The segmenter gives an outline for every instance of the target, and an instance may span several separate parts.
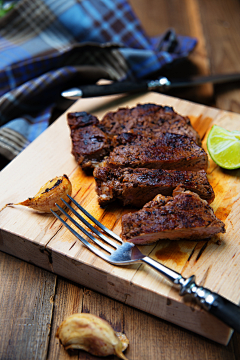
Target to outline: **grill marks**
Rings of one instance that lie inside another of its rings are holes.
[[[97,165],[117,147],[131,145],[138,146],[144,142],[160,138],[163,134],[168,133],[178,135],[186,136],[195,143],[201,145],[200,137],[192,127],[188,118],[175,113],[172,108],[159,106],[154,104],[146,104],[144,105],[138,105],[133,109],[125,108],[120,109],[116,112],[110,112],[105,115],[100,123],[96,117],[85,112],[68,113],[67,117],[69,126],[71,130],[72,146],[72,152],[75,157],[77,162],[81,165],[83,169],[92,169]],[[172,138],[172,143],[175,141]]]
[[[158,138],[163,133],[169,132],[171,133],[185,135],[192,139],[199,145],[201,145],[201,141],[198,134],[191,125],[189,118],[180,115],[174,112],[173,108],[166,106],[161,106],[153,104],[139,104],[135,107],[130,109],[128,108],[122,108],[115,112],[110,112],[105,115],[101,122],[101,128],[107,133],[115,135],[125,133],[131,133],[141,140],[144,138],[151,139]]]
[[[207,168],[208,160],[206,152],[191,139],[184,135],[166,133],[161,135],[158,139],[150,140],[151,141],[144,140],[138,143],[121,146],[116,147],[110,154],[105,164],[110,167],[123,168],[127,167],[138,168],[163,169],[188,170],[196,171],[204,169],[205,171]]]

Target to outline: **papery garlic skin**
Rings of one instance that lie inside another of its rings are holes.
[[[72,185],[67,175],[62,175],[64,176],[56,177],[53,179],[48,181],[45,185],[41,187],[37,194],[33,197],[14,205],[21,205],[29,207],[39,211],[44,212],[51,213],[50,209],[55,210],[53,211],[58,211],[58,209],[54,203],[58,203],[61,207],[63,204],[60,198],[63,198],[67,202],[71,202],[67,196],[72,194]]]
[[[123,350],[123,346],[121,342],[112,328],[106,321],[96,316],[91,314],[82,313],[80,314],[74,314],[70,316],[62,322],[57,331],[56,336],[60,341],[66,350],[69,349],[79,349],[84,350],[94,355],[99,356],[106,356],[115,354],[122,359],[128,360],[127,359],[122,352]]]

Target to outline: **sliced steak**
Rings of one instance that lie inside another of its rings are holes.
[[[213,201],[215,196],[212,188],[208,181],[206,173],[204,170],[198,172],[155,169],[146,169],[142,168],[134,169],[130,168],[120,169],[114,169],[107,167],[97,167],[93,173],[96,183],[96,191],[98,195],[98,201],[101,206],[104,206],[113,201],[118,199],[125,205],[129,205],[140,208],[145,204],[154,198],[158,193],[166,196],[171,195],[174,189],[179,185],[183,186],[186,189],[195,192],[202,198],[208,201],[209,203]]]
[[[75,157],[77,162],[85,169],[94,168],[97,164],[103,160],[105,156],[109,155],[112,149],[120,145],[125,145],[139,143],[159,138],[162,134],[166,132],[185,135],[200,145],[201,141],[199,136],[192,126],[189,119],[178,114],[170,107],[163,107],[159,105],[151,104],[138,105],[133,108],[122,108],[115,112],[110,112],[105,115],[101,122],[96,117],[85,112],[68,113],[67,116],[68,123],[71,130],[72,148],[72,153]]]
[[[122,220],[122,231],[121,235],[122,239],[138,244],[145,244],[154,242],[160,239],[178,240],[182,239],[191,240],[200,240],[209,238],[213,235],[221,232],[225,233],[225,226],[223,222],[216,218],[212,208],[208,205],[207,201],[201,199],[197,194],[190,191],[185,191],[179,187],[176,192],[173,192],[173,197],[166,197],[162,195],[157,195],[153,200],[148,203],[140,210],[134,213],[123,215]]]
[[[77,129],[73,132],[72,139],[72,153],[79,165],[81,165],[84,170],[91,169],[98,165],[104,157],[108,155],[111,147],[111,141],[106,134],[101,131],[98,127],[94,126],[88,126],[81,129]]]
[[[201,141],[199,135],[193,128],[188,117],[184,117],[175,112],[172,107],[156,105],[157,104],[139,104],[135,107],[131,108],[121,108],[115,112],[110,112],[105,115],[100,123],[100,126],[103,131],[109,134],[118,135],[122,133],[131,133],[140,138],[154,139],[159,137],[159,135],[165,132],[169,132],[188,136],[192,139],[199,145],[201,145]]]
[[[73,113],[68,113],[67,116],[68,124],[72,132],[73,131],[77,129],[82,128],[86,126],[97,125],[99,125],[99,121],[98,118],[92,115],[85,112],[77,112]]]
[[[170,133],[166,133],[157,139],[148,141],[144,140],[139,143],[123,145],[116,147],[110,154],[106,162],[109,167],[119,168],[124,168],[128,167],[135,168],[167,169],[184,170],[190,170],[195,171],[202,170],[206,170],[208,165],[208,160],[206,152],[191,139],[184,135],[179,135]]]
[[[78,164],[82,166],[84,170],[91,169],[99,163],[104,157],[108,155],[111,149],[112,140],[98,127],[99,121],[96,117],[85,112],[81,112],[77,113],[68,113],[68,123],[71,131],[72,147],[72,152]]]

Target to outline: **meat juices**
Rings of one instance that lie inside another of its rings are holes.
[[[132,242],[139,245],[152,243],[160,239],[177,240],[185,239],[186,240],[200,240],[209,238],[213,235],[221,232],[225,233],[225,225],[221,220],[217,219],[212,209],[205,200],[202,200],[197,194],[190,191],[185,191],[181,188],[177,188],[173,193],[173,197],[158,195],[151,201],[146,204],[142,209],[134,213],[123,215],[122,220],[122,231],[121,236],[123,240]]]
[[[151,169],[139,168],[135,169],[129,168],[120,168],[114,169],[107,167],[97,167],[93,173],[96,183],[96,189],[98,196],[99,205],[104,206],[113,201],[120,200],[123,205],[129,205],[140,208],[145,204],[154,198],[158,193],[166,196],[171,195],[174,189],[181,184],[186,190],[190,190],[197,193],[202,198],[206,200],[210,203],[214,200],[214,193],[212,188],[208,181],[206,172],[203,170],[197,172],[189,171],[183,171],[156,169]]]

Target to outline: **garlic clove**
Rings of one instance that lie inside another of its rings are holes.
[[[57,331],[56,336],[64,347],[66,349],[79,349],[84,350],[94,355],[99,356],[117,355],[120,359],[128,360],[122,352],[127,347],[129,342],[125,335],[120,333],[124,341],[124,346],[112,327],[104,320],[94,315],[82,313],[80,314],[74,314],[70,316],[62,322]]]
[[[59,211],[55,204],[55,203],[62,204],[61,197],[67,202],[71,202],[67,196],[67,195],[71,195],[72,191],[72,185],[67,175],[64,175],[59,177],[55,177],[54,179],[50,180],[44,185],[43,185],[35,196],[24,201],[16,204],[8,204],[11,205],[21,205],[29,207],[39,211],[44,212],[51,213],[50,208],[55,211]]]

